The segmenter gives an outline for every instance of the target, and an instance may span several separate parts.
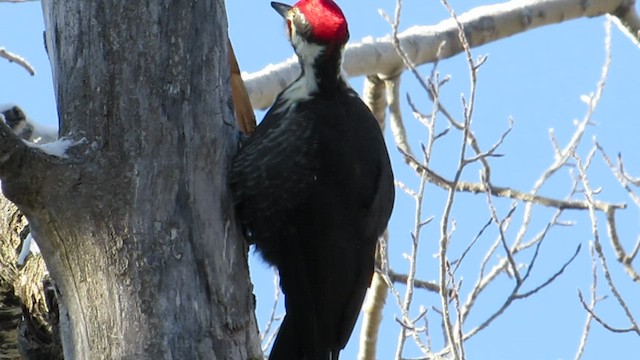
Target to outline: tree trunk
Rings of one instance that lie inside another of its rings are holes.
[[[246,247],[236,226],[226,180],[226,168],[236,144],[228,84],[229,73],[225,10],[222,0],[132,2],[116,0],[43,0],[47,46],[53,69],[60,122],[60,135],[74,142],[64,158],[26,145],[5,126],[0,126],[0,171],[4,193],[27,217],[59,293],[61,336],[65,359],[242,359],[261,358],[246,258]]]
[[[59,360],[63,358],[57,333],[57,313],[55,304],[49,304],[49,300],[54,299],[54,292],[48,291],[50,287],[45,288],[45,283],[48,279],[44,263],[40,254],[30,256],[22,263],[18,263],[18,255],[29,232],[27,221],[17,208],[4,197],[0,196],[0,359],[15,360],[27,360],[36,359]]]

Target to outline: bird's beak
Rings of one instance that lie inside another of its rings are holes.
[[[284,18],[286,18],[288,12],[291,8],[291,6],[289,5],[277,2],[271,2],[271,6]]]

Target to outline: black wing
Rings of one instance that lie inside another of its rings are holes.
[[[270,110],[254,133],[243,145],[234,159],[230,174],[230,185],[234,194],[237,214],[247,237],[250,242],[272,242],[278,240],[269,238],[278,232],[287,220],[286,214],[293,210],[305,201],[306,188],[313,182],[317,172],[317,164],[315,160],[317,144],[312,138],[313,123],[296,121],[289,116],[287,120]],[[268,248],[260,247],[267,261],[277,263]]]

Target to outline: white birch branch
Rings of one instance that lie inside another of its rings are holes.
[[[458,17],[463,26],[470,46],[475,47],[536,28],[578,18],[593,17],[610,14],[617,18],[627,34],[638,44],[640,37],[640,22],[635,6],[635,0],[515,0],[507,2],[478,7]],[[415,26],[399,34],[400,44],[413,64],[418,65],[436,61],[440,43],[445,42],[440,55],[441,59],[451,57],[462,52],[462,47],[458,38],[458,30],[455,23],[451,18],[434,25],[424,26]],[[345,50],[343,67],[349,76],[355,76],[377,74],[394,75],[406,67],[393,45],[391,35],[375,39],[368,37],[357,43],[349,44]],[[278,64],[271,64],[259,71],[243,75],[253,107],[263,109],[271,105],[277,93],[284,89],[300,73],[296,58],[292,57]]]
[[[35,76],[35,71],[32,65],[24,58],[14,53],[8,51],[4,48],[0,46],[0,58],[3,58],[9,61],[17,64],[25,69],[31,76]]]

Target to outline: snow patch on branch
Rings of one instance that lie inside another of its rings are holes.
[[[86,140],[84,138],[78,141],[74,141],[69,139],[62,138],[58,140],[50,143],[38,144],[27,141],[23,141],[29,147],[37,149],[49,155],[58,157],[63,158],[67,158],[66,151],[67,153],[68,149],[74,146],[85,142]]]
[[[41,252],[36,242],[32,236],[30,232],[23,242],[21,250],[16,263],[20,266],[24,265],[25,261],[29,254],[37,254]]]
[[[42,144],[54,142],[58,139],[58,131],[56,127],[52,127],[33,122],[34,128],[31,141],[36,144]]]

